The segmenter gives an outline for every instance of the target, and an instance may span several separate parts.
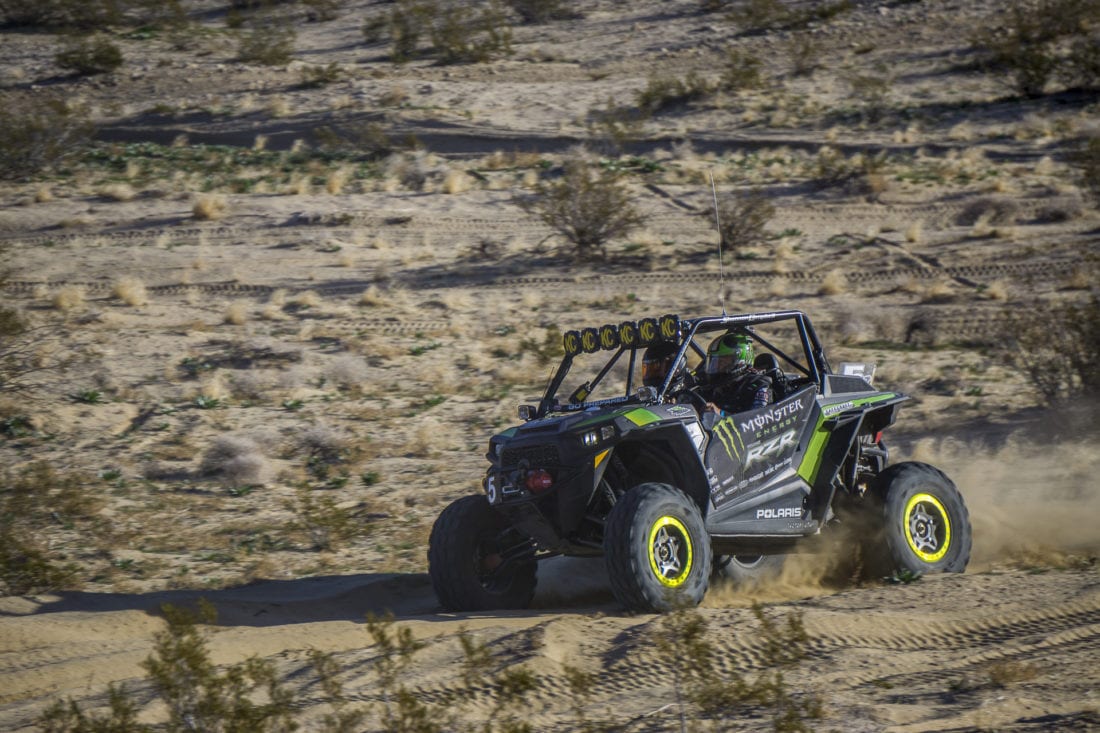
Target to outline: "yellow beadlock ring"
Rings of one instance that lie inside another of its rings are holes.
[[[693,548],[689,533],[685,525],[675,517],[666,515],[661,517],[653,524],[649,533],[647,546],[650,566],[654,574],[662,585],[672,588],[680,586],[687,580],[693,565]],[[686,557],[682,567],[677,574],[670,577],[660,568],[656,545],[658,536],[663,529],[667,533],[670,528],[676,532],[686,548]]]
[[[946,509],[939,499],[929,493],[919,493],[911,497],[906,506],[903,524],[906,539],[911,550],[923,561],[929,563],[934,563],[942,559],[949,550],[951,543],[951,523]],[[932,553],[926,552],[918,546],[912,534],[911,521],[914,509],[921,503],[930,504],[938,513],[943,525],[943,539],[940,548]]]

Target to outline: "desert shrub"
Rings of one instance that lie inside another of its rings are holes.
[[[1034,97],[1042,95],[1051,81],[1057,76],[1065,86],[1095,86],[1098,82],[1100,66],[1100,44],[1093,36],[1096,25],[1100,20],[1100,6],[1092,0],[1018,0],[1005,9],[1000,9],[972,36],[972,43],[983,56],[983,64],[997,74],[1005,72],[1015,90],[1023,96]]]
[[[1019,206],[1013,199],[994,197],[981,197],[967,204],[956,217],[956,223],[963,226],[973,226],[980,222],[991,225],[1008,225],[1015,224],[1019,215]]]
[[[619,153],[629,141],[638,139],[642,134],[644,122],[649,116],[636,106],[617,104],[613,98],[609,98],[604,109],[594,108],[589,110],[587,117],[588,134],[592,144],[599,149],[612,153]]]
[[[301,69],[300,76],[301,80],[299,86],[303,88],[321,88],[340,81],[345,77],[342,69],[335,61],[329,64],[322,66],[308,66]]]
[[[307,9],[307,19],[311,21],[318,22],[332,20],[339,16],[343,4],[343,0],[301,0]]]
[[[761,72],[762,64],[758,57],[745,51],[732,47],[728,52],[720,83],[724,90],[734,92],[757,88],[762,85],[763,79]]]
[[[1080,146],[1070,157],[1070,162],[1079,171],[1082,185],[1099,204],[1100,202],[1100,135],[1093,135],[1082,142]]]
[[[60,68],[73,71],[80,75],[92,75],[112,72],[123,64],[122,49],[103,36],[93,36],[65,41],[64,48],[55,55],[55,61]]]
[[[769,237],[766,227],[775,214],[775,208],[764,192],[757,188],[744,193],[736,193],[720,202],[718,223],[723,251],[736,257],[742,254],[748,248],[764,242]],[[713,214],[707,211],[706,218],[712,218]]]
[[[498,55],[511,54],[511,32],[502,9],[495,0],[479,3],[480,7],[452,0],[398,0],[397,5],[389,14],[388,25],[391,41],[391,59],[397,63],[407,62],[418,53],[420,40],[426,32],[431,44],[428,54],[436,58],[439,64],[473,63],[484,62]],[[369,40],[374,23],[363,29]]]
[[[760,654],[761,669],[752,679],[727,669],[707,637],[708,623],[697,608],[680,609],[661,618],[654,630],[654,644],[664,663],[671,668],[682,728],[687,727],[689,711],[684,703],[690,703],[698,714],[709,720],[729,719],[761,705],[771,710],[774,731],[808,731],[806,720],[822,717],[821,700],[814,694],[794,696],[784,680],[782,671],[795,665],[805,657],[810,639],[804,628],[801,613],[788,614],[783,625],[770,619],[759,604],[753,604],[752,611],[760,627],[758,635],[763,644]]]
[[[535,24],[544,23],[555,20],[573,19],[580,17],[580,13],[575,9],[573,0],[506,0],[507,5],[520,16],[524,23]]]
[[[1063,403],[1100,398],[1100,298],[1095,296],[1084,304],[1059,304],[1039,303],[1013,310],[1002,342],[1007,360],[1022,371],[1034,389],[1049,403]]]
[[[886,109],[893,84],[893,80],[889,74],[881,70],[873,73],[858,73],[848,76],[846,80],[850,87],[850,97],[859,104],[862,115],[868,122],[876,122],[882,118]]]
[[[78,578],[78,570],[73,564],[60,564],[46,551],[33,533],[27,530],[9,526],[0,521],[0,595],[24,595],[47,592],[73,586]]]
[[[306,534],[313,549],[327,551],[339,546],[361,535],[366,527],[348,508],[339,506],[333,497],[319,492],[305,485],[296,490],[296,499],[287,506],[294,513],[294,519],[290,522],[289,529]]]
[[[237,59],[242,62],[269,65],[283,65],[289,63],[293,57],[296,32],[290,23],[280,22],[274,17],[257,18],[252,24],[250,28],[239,36]]]
[[[47,733],[150,733],[152,727],[137,722],[138,706],[123,687],[111,684],[108,689],[108,714],[104,716],[86,713],[80,709],[76,702],[70,698],[66,701],[57,700],[44,710],[38,721],[41,729]]]
[[[0,0],[0,25],[60,27],[78,27],[88,29],[101,28],[119,22],[122,17],[122,11],[129,4],[121,0]]]
[[[485,62],[498,55],[511,54],[511,30],[502,11],[495,1],[491,1],[477,11],[465,3],[448,4],[439,8],[429,27],[429,34],[433,48],[433,53],[441,64],[473,63]]]
[[[0,95],[0,178],[28,178],[55,167],[81,152],[91,141],[93,128],[82,109],[70,107],[58,98],[26,101]]]
[[[194,610],[163,604],[160,609],[168,627],[154,636],[154,652],[142,664],[157,694],[168,709],[168,731],[273,731],[290,731],[296,727],[292,715],[293,696],[281,683],[271,662],[252,657],[220,672],[210,659],[206,640],[197,625],[216,622],[215,607],[201,599],[198,608]]]
[[[609,170],[595,171],[581,159],[572,159],[565,162],[561,177],[553,181],[540,183],[532,195],[519,201],[523,208],[537,217],[572,244],[579,259],[605,255],[605,247],[613,239],[624,236],[644,223],[645,217],[632,205],[630,194],[621,181],[618,174]]]
[[[374,160],[386,157],[401,150],[410,150],[419,147],[419,143],[413,135],[402,138],[391,138],[381,123],[356,120],[348,120],[319,128],[313,133],[318,145],[326,151],[357,156],[367,160]]]
[[[802,7],[790,7],[781,0],[748,0],[732,8],[726,15],[743,33],[761,33],[769,30],[801,28],[814,22],[826,21],[853,8],[853,0],[837,0],[833,2],[809,3]]]
[[[806,32],[801,32],[791,36],[786,44],[786,48],[793,75],[800,76],[808,75],[821,66],[821,58],[823,51],[822,44]]]
[[[498,730],[504,733],[520,733],[532,731],[530,727],[524,720],[527,695],[538,688],[539,682],[531,671],[522,667],[513,667],[496,670],[491,652],[483,642],[477,641],[463,630],[459,634],[459,640],[463,650],[463,677],[465,685],[470,688],[478,688],[488,681],[492,692],[492,702],[483,729],[488,732]]]
[[[225,434],[217,437],[204,453],[200,465],[201,475],[217,477],[232,487],[250,484],[263,483],[270,470],[269,463],[260,446],[251,438],[239,435]]]
[[[704,99],[714,93],[714,86],[703,77],[695,72],[691,72],[683,79],[668,77],[650,77],[645,88],[636,93],[636,105],[644,115],[649,116],[696,101]]]
[[[17,471],[7,471],[0,478],[0,584],[8,595],[19,595],[54,590],[72,585],[77,579],[77,569],[72,564],[60,564],[40,538],[41,531],[53,526],[72,526],[76,521],[89,519],[99,509],[99,503],[86,488],[87,478],[79,474],[59,474],[44,460]]]

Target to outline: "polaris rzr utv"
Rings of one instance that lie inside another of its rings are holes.
[[[963,571],[970,557],[971,535],[967,509],[955,485],[938,469],[916,461],[890,465],[882,435],[908,396],[872,387],[870,365],[849,365],[834,374],[808,317],[797,310],[683,319],[672,315],[564,333],[564,356],[538,404],[519,407],[522,423],[490,438],[484,493],[458,499],[441,512],[431,532],[428,553],[430,578],[441,605],[450,612],[527,607],[535,591],[538,561],[555,555],[604,556],[614,596],[631,611],[654,612],[701,601],[712,577],[724,575],[738,581],[776,572],[784,557],[810,537],[829,531],[843,517],[871,519],[857,537],[868,563],[911,573]],[[698,379],[710,340],[730,332],[746,334],[756,349],[754,368],[770,377],[774,398],[766,406],[721,417],[704,408],[708,399]],[[642,386],[639,374],[644,350],[662,342],[676,365],[658,386]]]

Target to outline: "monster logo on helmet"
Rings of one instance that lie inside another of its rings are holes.
[[[754,350],[752,342],[747,335],[741,332],[725,333],[713,341],[708,348],[705,370],[708,375],[713,376],[741,371],[753,363],[754,355]]]

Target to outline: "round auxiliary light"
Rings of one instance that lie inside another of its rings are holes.
[[[573,357],[581,351],[581,335],[579,331],[572,330],[566,332],[563,336],[563,347],[566,354]]]
[[[584,352],[589,353],[593,353],[599,350],[599,335],[597,329],[593,328],[586,328],[581,331],[581,347]]]
[[[620,324],[618,328],[621,344],[625,347],[629,348],[638,344],[638,327],[636,323],[631,321],[627,321]]]
[[[648,345],[658,340],[659,328],[657,321],[652,318],[647,318],[639,321],[639,340],[641,345]]]
[[[620,336],[618,327],[614,325],[609,324],[600,327],[599,332],[599,339],[601,348],[605,350],[609,350],[617,348],[620,344]]]

